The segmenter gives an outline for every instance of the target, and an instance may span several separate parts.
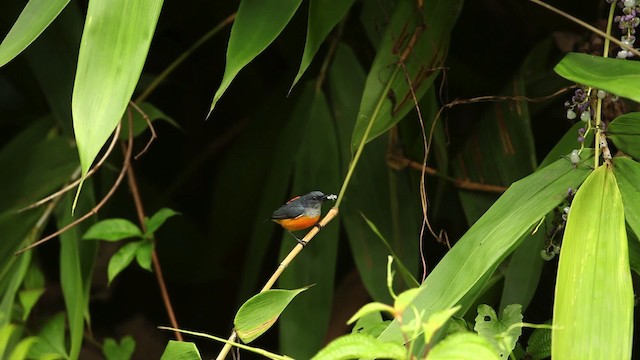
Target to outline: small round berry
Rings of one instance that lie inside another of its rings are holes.
[[[590,111],[585,111],[581,113],[580,118],[581,120],[585,122],[589,122],[591,120],[591,116]]]
[[[597,98],[600,99],[604,99],[606,95],[606,92],[602,90],[598,90],[596,94]]]
[[[577,115],[576,114],[572,109],[568,109],[566,115],[567,119],[571,120],[575,119]]]
[[[626,59],[628,55],[628,51],[626,50],[619,50],[616,56],[619,59]]]

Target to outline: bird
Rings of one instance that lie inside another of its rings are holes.
[[[295,236],[292,232],[306,229],[312,226],[316,226],[320,229],[318,222],[321,214],[321,206],[327,200],[334,200],[338,197],[332,194],[326,195],[320,191],[313,191],[304,195],[295,197],[290,200],[272,213],[270,220],[276,222],[290,233],[302,246],[306,246],[306,241],[302,240]]]

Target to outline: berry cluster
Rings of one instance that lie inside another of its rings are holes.
[[[639,1],[635,0],[626,0],[618,2],[618,4],[622,9],[623,15],[617,16],[614,19],[623,34],[621,37],[621,42],[630,47],[633,47],[636,39],[634,35],[636,31],[634,30],[640,23],[640,19],[638,16],[640,13]],[[633,53],[626,49],[620,49],[615,57],[622,59],[633,57]],[[613,0],[607,0],[610,4]]]

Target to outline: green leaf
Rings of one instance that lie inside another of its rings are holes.
[[[0,327],[0,358],[5,358],[5,353],[8,349],[8,344],[17,327],[15,324],[8,323]]]
[[[623,201],[624,207],[624,217],[629,226],[637,236],[640,236],[640,207],[637,205],[640,204],[640,184],[637,182],[640,177],[640,163],[624,157],[617,157],[613,159],[614,165],[613,169]]]
[[[417,287],[420,285],[412,274],[402,262],[400,258],[395,254],[395,252],[384,237],[380,232],[376,225],[372,222],[363,214],[361,214],[364,219],[369,227],[378,237],[383,243],[388,250],[390,255],[393,256],[394,261],[398,268],[400,274],[408,287]]]
[[[291,87],[292,89],[302,76],[312,61],[320,46],[329,33],[344,16],[352,5],[355,0],[311,0],[309,3],[309,14],[306,39],[305,46],[300,67]]]
[[[427,319],[432,313],[453,307],[466,296],[474,298],[481,289],[474,287],[516,248],[526,232],[538,223],[541,217],[550,211],[566,198],[568,188],[577,188],[591,170],[584,164],[574,168],[568,159],[560,159],[554,163],[513,184],[500,198],[467,232],[452,248],[438,264],[420,287],[421,291],[412,304],[423,311],[422,319]],[[398,324],[395,320],[380,337],[383,339],[401,341],[403,337]],[[407,310],[403,315],[403,322],[408,323],[414,318],[413,312]],[[583,153],[591,153],[590,150]]]
[[[620,359],[630,359],[631,355],[634,297],[629,267],[628,248],[622,200],[615,177],[608,166],[601,166],[590,175],[579,189],[572,203],[562,243],[555,290],[554,312],[552,336],[552,357],[557,359],[570,358],[589,359],[593,358]]]
[[[108,279],[109,285],[115,277],[130,264],[136,255],[138,247],[147,240],[140,240],[142,241],[131,242],[126,244],[119,249],[111,258],[109,262],[108,269]]]
[[[69,0],[30,0],[25,7],[7,35],[0,45],[0,67],[5,65],[19,54],[31,44],[51,23],[65,7],[69,2]]]
[[[13,350],[11,354],[6,360],[21,360],[26,359],[32,346],[37,342],[37,337],[27,337],[20,340]]]
[[[137,237],[142,237],[143,235],[139,228],[129,220],[117,218],[107,219],[94,224],[84,235],[82,239],[113,241],[117,241],[128,238]]]
[[[500,359],[495,352],[491,344],[481,337],[476,334],[467,332],[452,334],[434,346],[427,355],[426,360],[449,360],[453,359],[460,360],[472,360],[481,359],[485,360]]]
[[[296,12],[302,0],[242,0],[232,27],[226,57],[226,65],[222,81],[214,96],[209,113],[210,115],[216,104],[240,70],[270,45],[284,28]]]
[[[606,133],[608,138],[610,138],[618,149],[637,160],[640,160],[640,146],[637,145],[640,141],[640,112],[634,112],[621,115],[615,119],[607,126]]]
[[[603,90],[610,93],[640,102],[640,89],[638,89],[637,84],[640,79],[640,63],[623,59],[607,58],[579,53],[569,53],[556,65],[554,69],[557,74],[569,80],[588,86]]]
[[[14,257],[3,266],[2,271],[6,273],[6,278],[2,280],[2,293],[0,293],[0,328],[1,328],[10,323],[13,308],[15,301],[15,297],[23,281],[24,277],[31,262],[32,257],[31,252],[23,254],[18,258]]]
[[[156,120],[163,120],[177,128],[181,129],[177,122],[163,112],[152,104],[147,102],[145,102],[137,105],[148,118],[149,122],[153,122]],[[134,138],[141,134],[150,126],[146,119],[137,110],[132,108],[131,110],[133,117],[133,129],[132,133]],[[129,130],[128,126],[123,126],[120,135],[120,140],[126,140],[129,136]]]
[[[89,219],[78,226],[67,230],[60,235],[60,280],[63,292],[69,326],[70,343],[69,358],[74,359],[79,357],[85,331],[85,317],[89,322],[89,295],[95,261],[97,254],[98,242],[81,241],[81,234],[95,219]],[[69,210],[72,205],[72,193],[67,193],[57,210],[56,216],[58,228],[62,229],[81,215],[73,216]],[[95,205],[93,186],[92,181],[88,181],[86,186],[88,190],[78,197],[78,214],[88,213]]]
[[[69,358],[67,352],[65,344],[65,318],[64,313],[59,313],[51,318],[43,327],[38,334],[37,341],[32,346],[29,351],[29,358],[46,359],[65,359]]]
[[[352,333],[357,333],[369,335],[375,337],[379,336],[382,331],[387,327],[390,322],[384,320],[379,312],[373,312],[359,318],[356,322],[352,329]]]
[[[442,328],[451,318],[455,313],[459,311],[461,307],[459,305],[449,309],[448,309],[437,312],[430,316],[427,322],[423,323],[423,328],[425,339],[425,344],[429,344],[433,338],[436,332]]]
[[[244,303],[238,311],[234,319],[234,326],[239,338],[245,343],[249,343],[267,331],[274,323],[290,302],[300,293],[308,289],[308,287],[292,290],[277,289],[265,291],[254,296]]]
[[[502,313],[502,315],[499,319],[494,309],[487,305],[482,304],[478,306],[474,330],[481,336],[493,345],[496,351],[501,359],[507,359],[512,350],[515,348],[516,343],[522,332],[522,326],[511,327],[512,325],[521,323],[523,318],[521,310],[522,310],[521,304],[513,304],[506,306]]]
[[[201,360],[200,354],[195,344],[191,342],[186,342],[170,340],[165,349],[161,357],[161,360]]]
[[[74,85],[72,103],[73,123],[83,176],[85,176],[98,153],[109,137],[122,117],[140,76],[154,32],[163,0],[141,0],[137,1],[117,0],[92,0],[89,4],[79,52],[77,69]]]
[[[504,309],[508,304],[521,304],[523,311],[527,308],[536,292],[540,278],[544,261],[540,256],[531,256],[543,249],[546,234],[542,226],[534,235],[525,234],[525,238],[520,246],[512,254],[504,276],[504,285],[500,301],[500,309]]]
[[[148,271],[152,271],[151,264],[152,257],[152,253],[154,246],[153,242],[148,240],[143,240],[137,248],[135,253],[136,259],[139,265],[144,269]]]
[[[400,343],[384,342],[369,335],[355,333],[342,336],[332,341],[312,358],[312,360],[332,360],[355,359],[361,358],[370,359],[376,358],[393,359],[406,359],[406,350]]]
[[[146,230],[147,236],[155,233],[160,226],[169,218],[181,214],[168,208],[162,208],[153,215],[152,214],[151,218],[145,221]]]
[[[539,328],[535,329],[529,338],[528,343],[526,350],[527,355],[530,356],[531,360],[540,360],[548,358],[551,356],[551,329]]]
[[[347,322],[347,324],[352,324],[353,322],[373,313],[386,312],[393,316],[395,313],[395,309],[389,305],[377,302],[372,302],[374,303],[369,303],[360,308]]]
[[[107,360],[127,360],[131,358],[135,349],[136,344],[134,339],[130,336],[124,336],[120,341],[119,345],[114,339],[110,338],[105,339],[104,343],[102,347],[102,351],[105,356]]]
[[[22,320],[26,321],[31,311],[37,302],[45,291],[45,288],[35,289],[23,290],[18,293],[18,298],[23,311],[22,316]]]
[[[421,98],[426,92],[439,72],[438,68],[442,66],[448,51],[449,37],[462,5],[461,1],[442,0],[425,2],[419,9],[413,1],[404,0],[398,2],[386,28],[382,41],[368,75],[351,143],[351,150],[355,153],[366,133],[365,142],[368,142],[386,131],[403,118],[415,106],[410,88],[412,87],[417,99]],[[411,85],[406,79],[410,79]]]

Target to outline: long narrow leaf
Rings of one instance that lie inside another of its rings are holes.
[[[424,2],[423,7],[417,7],[415,2],[406,0],[398,1],[368,76],[352,138],[352,152],[358,147],[371,121],[374,121],[366,140],[367,142],[383,133],[399,121],[415,106],[410,86],[418,100],[423,96],[432,83],[446,57],[450,33],[461,7],[461,1],[440,0]]]
[[[120,120],[132,95],[141,73],[149,48],[163,1],[159,0],[91,0],[89,4],[86,21],[83,33],[73,91],[72,108],[74,127],[83,176],[87,173],[94,159]]]
[[[640,90],[637,85],[638,80],[640,80],[640,63],[621,59],[607,58],[579,53],[569,53],[558,63],[554,69],[559,75],[569,80],[582,84],[604,90],[619,96],[628,98],[636,101],[640,101]]]
[[[289,22],[303,0],[243,0],[240,4],[231,32],[226,57],[226,65],[222,81],[214,96],[209,113],[213,111],[216,104],[239,72],[244,67],[270,45]]]
[[[614,160],[614,171],[623,200],[624,204],[624,212],[626,221],[637,237],[640,237],[640,184],[637,179],[640,179],[640,163],[624,157],[616,157]]]
[[[309,16],[305,46],[299,70],[293,82],[292,87],[297,83],[311,63],[320,46],[331,30],[344,16],[355,0],[311,0],[309,7]]]
[[[628,249],[622,200],[615,177],[608,166],[602,166],[592,173],[580,188],[574,198],[564,234],[556,284],[552,338],[552,359],[631,359],[634,298],[629,266]]]
[[[30,0],[27,4],[7,35],[0,45],[0,67],[3,66],[19,54],[35,40],[59,14],[69,2],[69,0]]]
[[[566,196],[568,188],[577,188],[591,170],[583,164],[575,169],[568,160],[562,159],[513,184],[487,212],[481,217],[444,257],[421,286],[421,291],[412,304],[422,311],[423,320],[435,312],[449,308],[457,304],[487,272],[501,262],[518,244],[518,240],[544,215],[560,203]],[[394,321],[381,335],[381,339],[392,339],[402,342],[402,336],[398,323]],[[410,322],[413,317],[412,311],[405,311],[402,322]]]

